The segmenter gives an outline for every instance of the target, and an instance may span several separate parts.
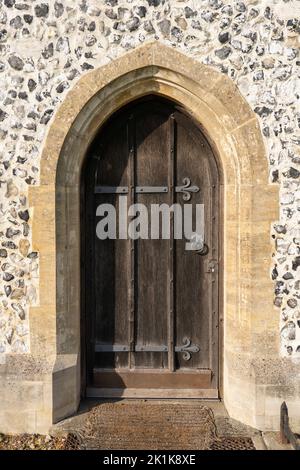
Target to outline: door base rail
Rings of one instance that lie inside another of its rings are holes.
[[[210,389],[212,386],[212,371],[209,369],[200,369],[192,371],[179,369],[173,372],[167,369],[106,369],[94,368],[93,373],[93,379],[92,383],[93,387],[116,389],[172,389],[176,390],[183,389]]]

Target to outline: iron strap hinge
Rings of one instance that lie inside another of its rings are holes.
[[[142,352],[168,352],[169,349],[167,345],[153,345],[145,346],[135,345],[134,348],[130,348],[128,345],[118,344],[109,344],[95,343],[95,352]],[[200,351],[200,347],[198,345],[194,345],[189,338],[185,337],[183,339],[183,344],[180,346],[175,346],[174,350],[178,353],[183,353],[183,359],[188,360],[191,358],[191,353],[196,353]]]
[[[192,187],[190,178],[186,177],[183,180],[183,186],[175,186],[175,193],[183,193],[183,199],[186,201],[190,200],[191,196],[191,193],[195,193],[199,192],[200,188],[194,184]],[[130,189],[126,186],[97,186],[93,189],[95,194],[128,194]],[[135,193],[168,193],[169,191],[168,186],[136,186],[134,189]]]
[[[112,186],[96,186],[95,189],[95,193],[98,194],[128,194],[129,190],[129,188],[125,186],[114,187]],[[135,193],[167,193],[168,191],[168,187],[164,186],[136,186],[134,189]]]

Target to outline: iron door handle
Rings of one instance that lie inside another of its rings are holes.
[[[186,245],[186,249],[200,255],[205,255],[207,254],[209,250],[208,245],[204,242],[204,238],[203,235],[193,232],[191,235],[190,240]]]

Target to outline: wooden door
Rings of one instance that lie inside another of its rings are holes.
[[[93,396],[188,397],[218,397],[218,340],[219,204],[219,185],[217,165],[211,149],[198,127],[179,108],[167,101],[153,97],[148,97],[117,112],[102,129],[89,152],[83,172],[82,229],[82,257],[83,277],[82,300],[84,315],[84,334],[87,394]],[[124,214],[124,200],[127,210],[132,203],[144,204],[150,215],[153,204],[181,205],[192,204],[192,211],[198,203],[204,206],[206,252],[200,254],[186,248],[186,239],[176,239],[174,231],[174,214],[170,210],[170,238],[151,238],[151,222],[148,228],[148,238],[127,239],[123,232],[119,235],[120,213]],[[101,217],[96,215],[97,206],[111,203],[116,210],[116,239],[98,239],[95,228]]]

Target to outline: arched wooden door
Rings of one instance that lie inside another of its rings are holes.
[[[147,97],[128,106],[115,114],[101,130],[89,152],[83,172],[82,223],[82,305],[84,313],[83,353],[86,378],[87,396],[176,397],[218,397],[219,374],[218,369],[218,334],[219,212],[219,182],[217,165],[212,151],[200,130],[176,105],[156,97]],[[124,200],[127,208],[133,203],[143,204],[151,215],[152,204],[192,204],[193,210],[197,204],[204,204],[206,255],[186,249],[186,239],[174,239],[173,215],[171,210],[171,231],[169,239],[151,239],[151,222],[147,239],[126,239],[126,233],[119,234],[120,217],[124,216]],[[95,229],[101,218],[95,214],[101,204],[112,204],[116,210],[116,239],[98,239]]]

